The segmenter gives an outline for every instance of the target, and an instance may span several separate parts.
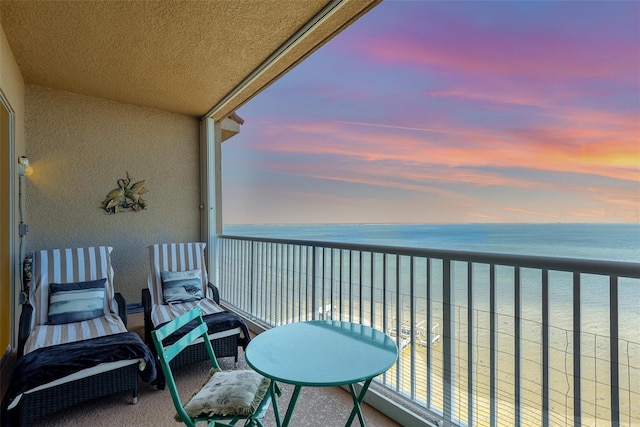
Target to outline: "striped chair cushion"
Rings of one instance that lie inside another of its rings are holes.
[[[119,316],[115,314],[110,314],[85,321],[51,325],[36,325],[25,343],[24,354],[43,347],[60,344],[84,340],[127,331]]]
[[[205,259],[205,243],[194,242],[190,243],[158,244],[149,246],[150,264],[148,283],[152,304],[152,322],[156,327],[177,317],[196,306],[200,306],[204,315],[225,311],[213,301],[207,291],[208,278]],[[162,278],[162,273],[167,271],[180,272],[193,271],[200,270],[201,295],[207,297],[194,301],[171,304],[164,304]]]
[[[49,284],[54,283],[63,283],[86,282],[106,278],[103,310],[105,315],[119,312],[114,296],[113,278],[114,274],[110,259],[111,247],[102,246],[83,248],[44,250],[34,253],[33,264],[33,277],[30,292],[30,302],[34,309],[34,314],[32,322],[32,327],[46,324],[48,320],[49,294]]]
[[[161,273],[168,271],[186,271],[200,269],[201,271],[200,278],[202,290],[202,295],[206,295],[208,278],[205,263],[205,255],[204,250],[207,244],[198,242],[192,243],[158,244],[149,246],[150,266],[148,281],[148,286],[151,296],[152,305],[163,304],[162,280]]]
[[[152,310],[151,317],[154,327],[161,325],[176,318],[197,306],[201,307],[203,316],[218,313],[224,311],[222,308],[211,299],[205,298],[195,301],[187,302],[176,304],[152,304]]]

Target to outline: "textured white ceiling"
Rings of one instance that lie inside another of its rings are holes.
[[[0,20],[25,82],[87,95],[199,117],[203,116],[234,90],[232,98],[214,114],[214,119],[225,117],[351,23],[380,0],[345,0],[334,13],[271,67],[240,91],[234,91],[246,78],[302,27],[331,2],[326,0],[228,0],[186,1],[17,1],[1,0],[0,5]]]

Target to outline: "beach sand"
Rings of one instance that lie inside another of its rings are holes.
[[[444,407],[444,389],[443,336],[439,341],[430,348],[431,364],[428,363],[428,350],[425,346],[408,344],[402,351],[399,362],[380,378],[383,383],[395,389],[400,383],[399,392],[442,414]],[[611,426],[608,340],[588,335],[582,338],[581,385],[582,416],[580,424],[584,426]],[[573,426],[573,350],[572,335],[566,331],[552,330],[549,357],[550,404],[549,421],[552,426]],[[513,323],[503,317],[499,328],[496,358],[496,409],[497,425],[510,426],[515,425],[515,356],[513,334],[504,331],[513,330]],[[542,426],[542,341],[530,339],[535,335],[529,334],[527,340],[522,342],[520,415],[522,426]],[[472,348],[473,392],[473,424],[480,426],[489,426],[491,402],[489,331],[485,329],[476,329]],[[638,370],[640,363],[640,349],[630,347],[628,342],[620,342],[619,373],[620,424],[624,426],[640,426],[640,376]],[[466,323],[456,331],[458,338],[455,344],[453,401],[454,415],[464,424],[469,421],[468,365],[469,357]],[[536,329],[536,325],[528,324],[529,328]],[[426,394],[430,383],[430,395]]]

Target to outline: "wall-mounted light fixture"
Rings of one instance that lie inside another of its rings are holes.
[[[32,167],[30,166],[28,158],[25,156],[21,156],[18,160],[18,174],[21,176],[28,176],[32,175],[34,171]]]

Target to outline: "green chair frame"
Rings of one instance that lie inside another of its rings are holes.
[[[179,416],[187,426],[195,427],[198,422],[206,421],[210,427],[223,426],[235,426],[238,421],[245,420],[245,426],[255,426],[264,427],[260,419],[264,418],[271,402],[271,393],[266,393],[264,398],[254,413],[247,416],[206,416],[190,417],[185,410],[177,389],[174,377],[169,364],[172,359],[179,355],[182,351],[199,338],[203,339],[213,369],[221,370],[207,334],[208,330],[207,325],[202,318],[200,307],[195,308],[157,329],[152,332],[152,337],[161,367],[164,373],[166,382],[172,397],[173,402]],[[197,318],[197,325],[173,344],[165,348],[162,343],[170,335],[190,322]]]

